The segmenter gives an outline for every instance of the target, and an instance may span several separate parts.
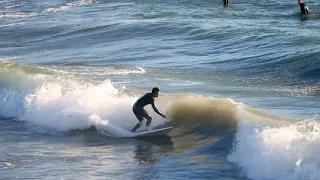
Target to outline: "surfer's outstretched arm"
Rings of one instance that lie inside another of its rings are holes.
[[[166,116],[161,113],[155,106],[154,102],[152,102],[152,107],[155,112],[164,118],[166,118]]]

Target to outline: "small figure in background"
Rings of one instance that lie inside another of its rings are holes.
[[[228,6],[229,4],[229,0],[223,0],[224,4],[224,6]]]
[[[300,5],[300,9],[302,14],[308,14],[309,12],[308,6],[302,2],[304,1],[302,0],[298,0],[298,4]]]

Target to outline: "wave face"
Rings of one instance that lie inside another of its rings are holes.
[[[302,179],[316,179],[320,177],[316,170],[320,160],[317,155],[320,145],[319,126],[317,117],[306,121],[278,117],[235,101],[230,98],[221,98],[205,97],[194,94],[185,94],[165,93],[157,101],[157,107],[165,112],[169,116],[165,122],[151,110],[147,108],[153,117],[152,127],[158,127],[170,125],[173,129],[169,136],[174,146],[174,153],[181,153],[194,152],[200,154],[207,154],[217,157],[225,157],[229,162],[238,164],[250,179]],[[102,81],[89,80],[72,74],[78,70],[66,71],[34,66],[25,66],[4,61],[1,65],[0,74],[2,78],[0,82],[0,112],[1,122],[14,122],[11,128],[12,132],[28,134],[27,127],[31,127],[33,134],[49,134],[53,136],[62,132],[91,135],[86,132],[96,132],[111,137],[130,137],[134,135],[129,130],[138,122],[131,111],[133,103],[143,92],[128,89],[109,80]],[[130,69],[121,69],[119,76],[128,76],[131,72],[139,75],[146,71],[134,71]],[[150,138],[155,145],[168,146],[167,141],[163,139]],[[114,69],[109,67],[107,71],[100,71],[106,74],[113,75]],[[7,134],[8,129],[4,129]]]
[[[1,81],[0,82],[2,103],[1,104],[1,116],[18,118],[24,121],[30,121],[38,125],[64,131],[75,129],[85,129],[95,125],[92,119],[99,119],[116,123],[122,121],[122,128],[129,129],[126,119],[130,121],[136,119],[131,112],[131,108],[135,100],[144,92],[135,92],[119,85],[108,80],[101,82],[74,76],[76,69],[65,71],[33,66],[25,66],[9,62],[2,62],[0,68]],[[199,126],[200,129],[204,129],[207,125],[217,133],[219,130],[222,132],[234,131],[237,126],[237,118],[236,114],[237,108],[241,105],[230,99],[225,99],[207,98],[192,94],[164,94],[164,100],[159,100],[159,107],[162,108],[165,104],[171,121],[170,123],[173,127],[188,129]],[[128,69],[119,69],[107,68],[108,71],[99,71],[104,77],[106,74],[113,75],[115,71],[117,75],[126,76],[132,73],[139,74],[146,72],[142,69],[136,68],[136,70]],[[87,69],[81,72],[82,75],[93,74]],[[249,109],[250,113],[257,113],[253,109]],[[262,117],[267,115],[260,114]],[[59,123],[55,123],[58,119]]]
[[[316,157],[320,144],[319,125],[317,117],[306,121],[298,121],[280,118],[248,107],[243,104],[236,103],[229,99],[211,99],[195,97],[191,98],[190,99],[176,103],[170,109],[173,113],[172,118],[172,122],[175,132],[173,134],[177,135],[178,144],[184,147],[204,149],[203,151],[213,154],[225,154],[228,160],[239,165],[250,179],[318,179],[320,175],[316,170],[320,160]]]

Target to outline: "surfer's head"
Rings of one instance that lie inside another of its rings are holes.
[[[154,97],[158,97],[159,89],[160,88],[154,87],[152,90],[152,96]]]

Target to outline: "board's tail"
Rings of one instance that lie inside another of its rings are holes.
[[[156,129],[148,131],[137,133],[134,134],[134,137],[151,136],[164,136],[171,132],[172,128],[173,127],[165,127],[167,128]]]

